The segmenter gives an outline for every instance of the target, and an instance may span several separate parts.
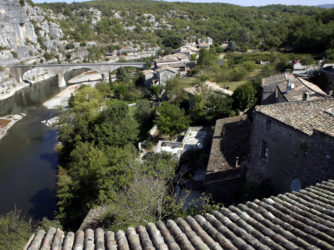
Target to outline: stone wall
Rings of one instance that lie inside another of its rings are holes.
[[[161,86],[165,86],[168,80],[169,80],[173,79],[176,75],[176,73],[166,70],[165,71],[159,72],[158,76],[159,78],[159,83]]]
[[[251,148],[248,166],[247,178],[250,183],[256,183],[260,184],[263,182],[268,183],[268,187],[275,193],[283,193],[291,190],[291,185],[292,181],[298,179],[303,187],[314,184],[319,181],[323,181],[334,177],[334,138],[320,132],[316,132],[311,136],[305,134],[289,126],[283,124],[278,121],[255,111],[254,116],[251,140]],[[264,141],[267,145],[267,156],[264,160]],[[267,121],[271,121],[270,127]]]
[[[321,75],[325,82],[324,85],[325,90],[328,95],[334,96],[334,70],[328,69],[324,69],[321,71]]]

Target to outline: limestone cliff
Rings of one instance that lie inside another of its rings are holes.
[[[61,48],[63,43],[59,40],[63,37],[63,33],[58,24],[52,21],[53,14],[50,10],[46,11],[39,7],[31,6],[27,3],[22,7],[20,5],[18,0],[0,0],[0,65],[4,65],[15,62],[31,59],[48,51],[52,53],[56,53]]]

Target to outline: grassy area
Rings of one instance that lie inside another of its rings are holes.
[[[248,82],[248,80],[243,80],[239,81],[231,82],[227,82],[217,83],[223,88],[228,89],[234,91],[238,88],[236,87],[238,87]]]
[[[254,71],[250,72],[245,79],[239,81],[223,82],[218,82],[219,85],[223,88],[227,88],[233,91],[234,91],[240,86],[247,83],[247,82],[253,78],[255,78],[261,71],[261,67],[257,67]]]
[[[195,83],[197,78],[195,77],[183,77],[185,78],[181,78],[180,81],[181,81],[184,88],[190,87],[194,86],[194,82]]]

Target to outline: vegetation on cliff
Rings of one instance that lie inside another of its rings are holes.
[[[137,1],[91,1],[91,2],[67,4],[61,3],[43,4],[43,6],[69,17],[66,21],[61,21],[65,34],[77,41],[95,40],[104,43],[130,41],[137,43],[145,42],[152,45],[160,45],[166,47],[177,47],[182,40],[190,40],[195,37],[204,37],[209,36],[219,45],[225,41],[233,41],[234,49],[241,51],[252,49],[268,50],[273,49],[292,50],[296,52],[303,52],[322,53],[327,50],[327,55],[332,55],[334,35],[334,10],[314,7],[273,5],[261,7],[244,7],[226,4],[214,3],[210,4],[198,3],[177,3],[148,1],[143,4]],[[93,7],[101,11],[103,17],[95,25],[90,25],[91,15],[88,11],[88,7]],[[83,18],[87,21],[82,23]]]

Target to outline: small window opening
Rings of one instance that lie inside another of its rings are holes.
[[[263,141],[262,142],[261,157],[261,158],[263,161],[267,161],[268,159],[268,146],[267,142]]]
[[[266,121],[266,130],[267,132],[270,131],[271,127],[271,121],[272,120],[268,119]]]

